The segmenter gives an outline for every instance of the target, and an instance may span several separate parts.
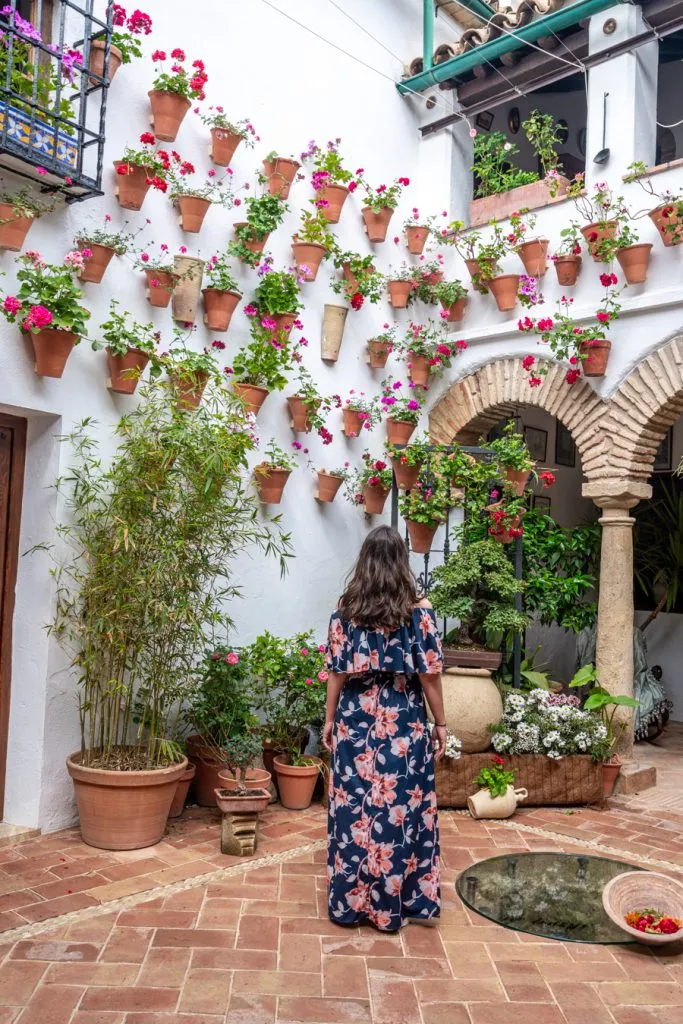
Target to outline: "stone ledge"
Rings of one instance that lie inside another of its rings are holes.
[[[634,762],[623,765],[617,783],[616,792],[619,796],[634,795],[656,786],[657,775],[655,766]]]
[[[13,846],[38,837],[41,835],[40,829],[22,826],[13,825],[8,823],[0,822],[0,848]]]

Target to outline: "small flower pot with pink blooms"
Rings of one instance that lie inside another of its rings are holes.
[[[357,184],[352,174],[344,166],[339,150],[340,138],[333,141],[328,141],[325,147],[319,146],[315,141],[311,141],[307,150],[301,154],[301,162],[312,161],[314,169],[310,179],[315,193],[314,205],[320,209],[322,214],[328,223],[338,224],[345,201],[349,195],[356,190]]]
[[[382,384],[382,393],[380,397],[380,406],[383,414],[386,419],[387,439],[389,444],[407,444],[416,428],[421,414],[421,405],[425,392],[422,388],[409,386],[404,392],[404,384],[389,377]]]
[[[420,210],[416,207],[411,210],[411,216],[405,220],[403,225],[408,252],[412,255],[421,255],[428,240],[435,230],[436,217],[432,215],[427,217],[421,215]],[[446,217],[446,211],[441,216]]]
[[[124,255],[134,249],[135,235],[125,231],[110,231],[111,216],[106,213],[103,227],[91,229],[85,228],[81,230],[75,240],[76,245],[83,255],[83,263],[79,271],[80,279],[86,282],[100,284],[103,276],[113,257]]]
[[[452,341],[444,332],[442,323],[436,323],[430,320],[423,324],[411,322],[404,337],[396,347],[406,360],[411,386],[428,390],[431,378],[442,375],[444,369],[451,367],[452,359],[467,348],[467,344],[464,340]]]
[[[367,516],[382,514],[392,486],[392,469],[385,460],[372,457],[367,449],[363,454],[360,468],[353,474],[349,474],[347,482],[347,496],[351,503],[358,506],[362,506]]]
[[[373,189],[362,177],[358,175],[358,182],[362,187],[364,194],[365,205],[362,210],[362,214],[365,228],[369,242],[380,243],[385,241],[389,224],[400,199],[404,187],[410,185],[410,180],[406,177],[398,177],[391,186],[383,184]]]
[[[128,65],[135,59],[140,59],[143,54],[139,36],[151,34],[152,28],[152,18],[137,8],[129,17],[123,5],[115,4],[113,8],[112,31],[109,50],[108,78],[111,83],[121,65]],[[91,76],[89,84],[94,85],[105,76],[105,63],[106,43],[104,39],[93,38],[90,45],[89,71]]]
[[[155,136],[149,132],[143,132],[139,138],[141,149],[126,146],[121,159],[113,161],[116,174],[115,193],[121,208],[138,212],[141,208],[150,188],[165,193],[168,187],[167,178],[170,167],[170,159],[166,151],[157,147]]]
[[[211,137],[210,155],[213,162],[220,166],[229,167],[239,145],[243,142],[248,148],[253,148],[259,137],[249,119],[233,122],[228,119],[222,106],[212,104],[206,112],[199,112],[199,117],[203,124],[209,128]]]
[[[155,136],[162,141],[170,142],[175,141],[179,128],[193,101],[206,99],[204,89],[208,80],[203,61],[198,59],[192,62],[191,68],[185,67],[186,57],[185,52],[180,48],[176,48],[170,52],[171,64],[167,71],[165,66],[168,56],[165,51],[157,50],[152,54],[152,60],[155,64],[155,77],[152,90],[148,93],[151,106],[151,123]]]
[[[342,409],[343,423],[343,432],[347,438],[354,438],[360,436],[363,430],[371,431],[378,422],[380,417],[380,411],[378,407],[376,397],[369,397],[363,392],[358,392],[351,390],[348,397],[344,401],[338,396],[334,396],[335,403]]]
[[[292,239],[292,252],[299,274],[304,281],[310,282],[316,279],[321,263],[329,257],[334,247],[335,241],[330,229],[322,207],[317,205],[323,200],[313,200],[313,211],[303,210],[300,219],[300,227]]]
[[[145,279],[145,296],[150,305],[157,308],[167,308],[171,300],[174,289],[179,279],[178,275],[175,270],[174,259],[170,254],[169,247],[166,243],[160,243],[158,254],[154,250],[154,245],[150,244],[136,257],[135,268],[143,272]]]
[[[261,462],[254,467],[254,481],[260,501],[264,504],[280,504],[284,489],[291,473],[296,467],[296,461],[293,456],[286,452],[272,439],[264,450],[264,456]]]

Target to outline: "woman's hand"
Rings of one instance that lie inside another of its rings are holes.
[[[443,726],[434,726],[433,733],[433,738],[435,741],[435,749],[434,756],[436,762],[445,756],[446,738],[446,728]]]
[[[324,725],[322,735],[322,742],[324,747],[327,751],[332,752],[332,738],[334,727],[334,720],[327,720]]]

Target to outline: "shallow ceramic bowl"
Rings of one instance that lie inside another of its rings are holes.
[[[683,941],[683,928],[671,935],[647,934],[631,927],[625,922],[625,915],[631,912],[650,907],[655,909],[661,914],[683,920],[683,884],[665,875],[653,872],[640,871],[623,873],[616,876],[605,886],[602,896],[603,906],[610,919],[629,936],[640,943],[653,946],[659,946]]]

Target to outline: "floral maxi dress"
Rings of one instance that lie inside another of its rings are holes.
[[[440,908],[438,826],[432,741],[427,725],[423,693],[417,673],[440,673],[443,667],[442,650],[433,610],[417,607],[409,623],[391,632],[363,629],[343,620],[337,611],[331,616],[326,664],[332,672],[347,674],[335,716],[329,802],[328,849],[329,915],[334,922],[347,926],[367,918],[381,931],[396,931],[411,918],[423,920],[438,917]]]

